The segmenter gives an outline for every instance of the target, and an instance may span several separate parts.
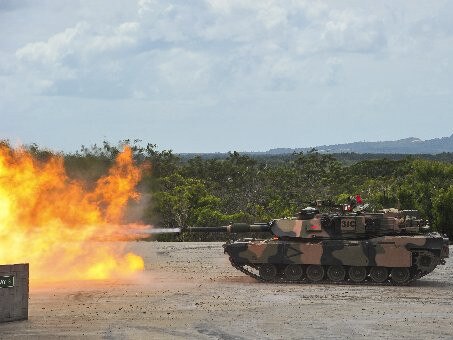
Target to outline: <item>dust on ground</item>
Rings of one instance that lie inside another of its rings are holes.
[[[453,338],[453,261],[447,261],[447,266],[440,266],[428,276],[407,287],[318,284],[271,284],[259,283],[231,267],[220,243],[178,243],[132,242],[127,246],[145,259],[145,272],[128,281],[114,280],[99,282],[78,282],[32,286],[30,292],[29,321],[0,324],[0,338],[16,338],[85,337],[112,339],[138,338],[149,339],[256,339],[351,338]]]

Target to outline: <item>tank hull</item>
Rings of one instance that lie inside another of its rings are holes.
[[[324,272],[322,279],[330,278],[336,281],[348,281],[350,276],[354,277],[354,271],[366,271],[367,275],[362,281],[367,281],[371,272],[376,272],[376,268],[380,268],[382,276],[387,273],[386,281],[392,280],[392,272],[395,280],[397,273],[401,273],[411,276],[397,283],[408,283],[434,270],[438,264],[442,264],[448,256],[448,240],[437,233],[432,233],[421,235],[410,235],[384,236],[366,239],[355,240],[337,239],[297,239],[241,240],[225,244],[224,248],[234,266],[243,268],[247,266],[259,270],[265,267],[273,272],[275,267],[275,275],[264,275],[260,272],[258,276],[266,281],[283,280],[288,277],[293,281],[310,280],[307,270],[315,268]],[[300,279],[294,280],[294,276],[288,275],[288,267],[297,272],[301,271]],[[335,270],[340,274],[336,276],[331,273]],[[340,280],[336,280],[341,277],[344,270],[345,276]]]

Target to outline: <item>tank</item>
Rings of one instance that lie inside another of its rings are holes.
[[[248,224],[236,223],[221,227],[187,228],[191,232],[268,233],[268,238],[243,238],[226,242],[223,247],[233,267],[260,281],[271,282],[320,282],[366,284],[383,284],[406,285],[430,273],[439,265],[445,265],[445,259],[449,257],[449,239],[437,232],[431,232],[426,221],[420,219],[417,210],[406,210],[388,209],[376,212],[366,212],[367,205],[358,204],[353,199],[353,203],[336,206],[329,205],[328,211],[321,212],[321,208],[326,206],[325,202],[318,201],[299,212],[296,217],[275,219],[267,223]]]

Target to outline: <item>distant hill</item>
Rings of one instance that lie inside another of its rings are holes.
[[[341,144],[315,146],[307,148],[297,148],[293,149],[289,148],[275,148],[259,154],[278,155],[296,152],[307,152],[314,148],[321,153],[359,153],[382,154],[435,154],[447,152],[453,152],[453,134],[450,137],[446,137],[424,140],[412,137],[393,141],[361,142],[357,142]]]
[[[354,160],[375,159],[385,157],[391,159],[402,159],[410,155],[418,155],[425,159],[430,159],[441,160],[450,162],[453,161],[453,134],[449,137],[445,137],[426,140],[422,140],[418,138],[411,137],[394,141],[358,142],[330,145],[323,145],[304,148],[275,148],[267,151],[255,152],[247,152],[241,151],[240,154],[251,156],[255,158],[277,159],[282,156],[290,158],[293,153],[308,152],[314,149],[318,152],[332,154],[338,159]],[[209,159],[222,159],[227,157],[228,153],[218,153],[179,153],[178,155],[184,159],[189,159],[198,156]]]

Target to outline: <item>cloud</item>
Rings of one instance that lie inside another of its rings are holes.
[[[322,47],[327,50],[334,50],[348,52],[370,53],[378,51],[386,47],[386,33],[383,28],[382,22],[378,18],[371,15],[366,15],[366,13],[357,14],[350,10],[345,10],[339,11],[335,10],[330,12],[328,19],[324,24],[323,30],[321,34]]]
[[[419,2],[369,1],[353,2],[289,0],[284,2],[275,0],[256,1],[248,0],[196,0],[189,2],[181,0],[97,1],[78,0],[77,5],[68,0],[56,2],[44,0],[38,5],[32,1],[16,2],[5,1],[0,9],[0,28],[4,33],[0,38],[0,100],[5,113],[18,111],[17,98],[23,98],[23,107],[30,107],[42,100],[64,104],[88,101],[133,103],[146,112],[160,110],[172,116],[183,115],[201,117],[202,113],[223,112],[238,116],[251,115],[249,122],[256,122],[257,111],[272,117],[271,110],[277,110],[279,114],[302,113],[330,122],[331,116],[378,110],[381,115],[403,106],[399,98],[421,97],[424,92],[427,104],[437,102],[432,98],[452,92],[453,25],[450,16],[453,6],[449,0],[430,3]],[[281,100],[287,113],[279,112]]]
[[[77,42],[77,38],[79,38],[87,31],[88,25],[85,23],[78,23],[75,27],[66,29],[66,30],[51,37],[45,42],[36,42],[30,43],[16,51],[16,56],[19,60],[23,60],[28,62],[45,63],[53,64],[61,62],[64,57],[76,53],[76,47],[81,44]]]
[[[301,1],[290,2],[284,6],[279,1],[228,1],[214,0],[193,2],[140,0],[137,4],[136,14],[127,21],[111,24],[104,22],[83,21],[54,34],[44,41],[30,42],[16,51],[15,55],[24,73],[28,72],[42,79],[33,87],[39,94],[109,98],[152,98],[156,96],[170,97],[178,94],[183,97],[192,96],[196,92],[216,96],[219,90],[244,91],[247,87],[260,91],[295,91],[307,67],[306,57],[331,51],[362,53],[368,53],[385,47],[385,36],[379,21],[374,17],[348,10],[341,11],[330,8],[323,4]],[[330,72],[331,66],[327,65],[326,72]],[[138,69],[137,63],[141,63],[142,69]],[[310,81],[311,76],[303,81]]]

